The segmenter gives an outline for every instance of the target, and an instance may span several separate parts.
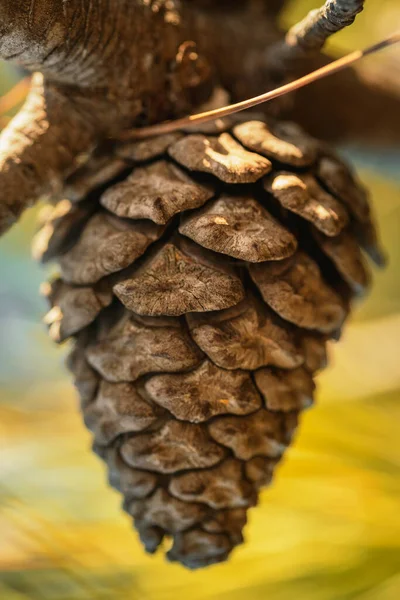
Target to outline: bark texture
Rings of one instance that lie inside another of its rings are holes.
[[[284,38],[283,42],[279,43],[276,48],[272,48],[270,54],[271,60],[276,61],[278,68],[282,68],[283,71],[292,69],[298,61],[309,55],[320,51],[329,37],[333,34],[350,25],[354,22],[355,18],[363,9],[365,0],[327,0],[321,8],[313,10],[300,22],[291,28]]]
[[[227,57],[228,45],[226,36],[218,49],[206,42],[209,34],[209,23],[220,18],[219,11],[201,10],[201,3],[157,0],[94,0],[90,1],[36,0],[0,0],[0,57],[17,62],[29,70],[42,72],[42,76],[35,77],[31,94],[20,116],[2,135],[1,172],[0,231],[7,229],[27,206],[48,190],[49,185],[59,185],[79,155],[90,150],[92,145],[107,136],[113,136],[129,125],[154,122],[190,111],[210,94],[214,83],[213,72],[220,64],[211,65],[208,55],[219,51],[219,61],[222,65]],[[232,27],[238,29],[243,14],[250,26],[248,2],[243,2],[226,18],[227,34]],[[264,39],[268,40],[269,30],[276,40],[272,19],[264,30]],[[195,41],[202,39],[201,53],[197,53]]]
[[[216,78],[238,99],[261,93],[281,80],[283,74],[267,52],[283,37],[276,26],[276,14],[283,3],[278,0],[249,0],[214,2],[198,0],[36,0],[0,0],[0,58],[15,61],[32,71],[39,71],[43,75],[34,77],[31,94],[19,117],[5,130],[0,141],[0,232],[6,230],[37,197],[60,185],[76,161],[103,138],[116,135],[126,127],[155,122],[191,111],[209,95]],[[329,119],[316,119],[323,135],[329,136],[350,134],[353,138],[398,140],[397,122],[398,90],[385,91],[370,81],[366,82],[348,73],[335,78],[336,85],[343,84],[345,91],[332,105],[331,83],[323,83],[301,93],[294,114],[314,129],[307,107],[314,101],[314,89],[318,89],[317,102],[329,109]],[[369,98],[369,109],[374,112],[374,124],[369,123],[355,98]],[[312,63],[306,61],[302,68],[308,70]],[[377,110],[381,128],[375,126]],[[267,111],[277,110],[277,106],[268,106]]]

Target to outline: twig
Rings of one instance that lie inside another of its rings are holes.
[[[217,109],[167,122],[143,128],[130,130],[120,136],[119,140],[123,141],[136,140],[172,132],[181,129],[185,129],[191,126],[215,120],[215,119],[228,116],[264,103],[286,94],[297,90],[325,77],[347,68],[364,57],[400,42],[400,31],[380,42],[363,50],[357,50],[325,66],[298,79],[259,96],[234,104]]]
[[[320,51],[329,37],[353,23],[357,15],[363,10],[365,0],[327,0],[321,8],[313,10],[301,21],[292,27],[286,35],[284,41],[280,42],[269,51],[270,61],[275,70],[282,70],[286,72],[297,65],[298,61],[312,54]]]

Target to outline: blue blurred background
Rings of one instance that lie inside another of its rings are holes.
[[[398,600],[400,596],[400,431],[400,243],[400,149],[341,148],[358,168],[365,183],[370,187],[383,238],[390,257],[390,266],[384,273],[376,273],[374,288],[367,301],[358,308],[340,343],[330,348],[331,367],[320,377],[316,408],[306,414],[298,437],[272,487],[263,493],[261,505],[252,511],[246,534],[247,543],[225,564],[194,574],[163,562],[162,557],[145,557],[127,518],[121,511],[119,496],[106,486],[104,468],[90,451],[90,438],[81,421],[72,385],[62,365],[66,349],[54,347],[40,321],[46,307],[37,290],[48,274],[30,258],[30,241],[35,230],[35,210],[31,210],[16,227],[0,241],[0,534],[0,597],[9,600],[35,599],[64,600],[105,599],[176,600],[180,598],[219,600]],[[388,33],[400,19],[399,0],[370,1],[351,30],[336,36],[331,46],[344,51],[367,44]],[[0,94],[4,94],[21,78],[18,72],[0,62]],[[294,0],[283,18],[288,25],[316,4],[308,0]]]

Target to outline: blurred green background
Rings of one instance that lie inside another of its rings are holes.
[[[398,600],[400,596],[400,359],[400,149],[365,150],[359,147],[341,149],[353,160],[373,194],[375,208],[391,264],[384,273],[376,273],[374,289],[366,302],[357,310],[340,343],[331,348],[331,367],[320,377],[316,408],[305,415],[299,435],[272,487],[263,493],[260,506],[252,511],[246,531],[247,543],[236,551],[229,563],[194,574],[164,562],[161,556],[146,557],[120,507],[119,496],[106,486],[104,468],[90,451],[90,437],[81,422],[74,391],[62,364],[65,348],[55,349],[39,321],[46,307],[37,290],[46,273],[30,257],[30,240],[35,229],[35,210],[25,215],[22,223],[0,241],[0,259],[0,598],[7,600],[71,600],[102,599],[177,600],[181,598],[220,600]],[[399,0],[371,0],[351,30],[336,36],[330,46],[346,51],[377,40],[400,22]],[[316,5],[311,0],[293,0],[283,18],[286,26]],[[0,95],[17,83],[20,74],[0,63]]]

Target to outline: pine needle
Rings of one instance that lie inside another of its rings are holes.
[[[400,31],[363,50],[357,50],[329,64],[291,82],[258,96],[231,105],[190,116],[138,129],[134,129],[126,132],[119,139],[123,141],[136,140],[173,132],[188,127],[212,121],[218,118],[222,118],[267,102],[297,90],[323,78],[334,74],[349,67],[363,58],[396,44],[400,42]]]

